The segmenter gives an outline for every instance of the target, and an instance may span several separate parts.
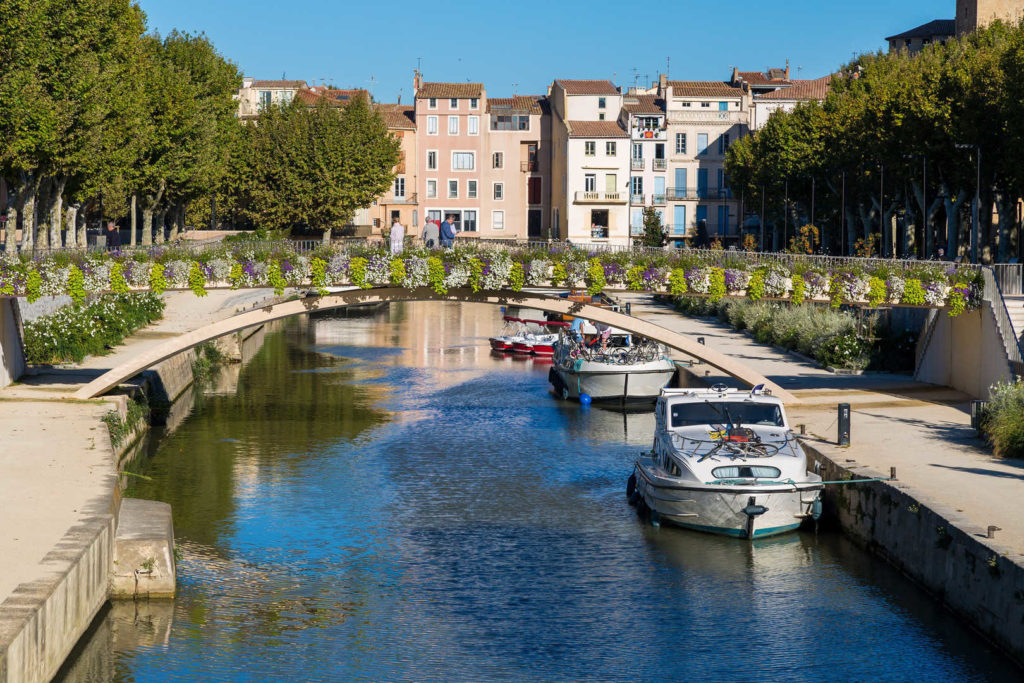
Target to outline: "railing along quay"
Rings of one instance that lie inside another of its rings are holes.
[[[994,267],[984,267],[982,271],[984,278],[984,299],[989,302],[994,313],[1002,342],[1006,352],[1012,374],[1016,377],[1024,377],[1024,355],[1005,302],[1005,294],[1002,289]]]

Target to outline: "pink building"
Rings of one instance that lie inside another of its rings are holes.
[[[485,190],[481,181],[483,164],[487,163],[485,136],[486,93],[481,83],[457,83],[423,82],[418,72],[414,80],[418,176],[416,180],[420,219],[443,220],[446,215],[454,215],[456,226],[462,237],[479,237],[481,232],[482,200]]]

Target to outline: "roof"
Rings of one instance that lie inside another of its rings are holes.
[[[319,101],[323,100],[330,104],[342,105],[350,101],[356,97],[368,97],[367,91],[360,89],[335,89],[315,86],[310,88],[303,88],[296,93],[296,99],[308,105],[314,105]]]
[[[932,21],[902,33],[884,38],[888,41],[895,40],[904,40],[916,38],[931,38],[937,36],[954,36],[956,32],[956,20],[949,20],[941,19]]]
[[[416,98],[457,99],[482,98],[483,83],[457,83],[435,82],[423,82],[416,93]]]
[[[790,82],[786,77],[784,69],[769,69],[767,74],[756,71],[742,71],[738,72],[739,77],[745,82],[753,86],[764,86],[768,85],[775,86],[784,85]]]
[[[792,87],[756,96],[756,101],[767,100],[824,100],[828,93],[832,75],[816,79],[792,80]]]
[[[290,89],[299,89],[307,87],[305,80],[254,80],[250,87],[255,88],[267,88]]]
[[[654,95],[631,95],[624,98],[622,108],[628,112],[634,114],[665,114],[665,100]]]
[[[619,90],[610,80],[580,80],[556,79],[556,83],[565,91],[567,95],[619,95]]]
[[[388,103],[380,103],[375,105],[375,109],[379,112],[389,129],[394,130],[402,129],[415,130],[415,115],[413,106]]]
[[[609,121],[568,121],[569,131],[569,137],[603,138],[614,137],[628,137],[628,133],[621,127],[617,121]]]
[[[539,115],[543,113],[541,104],[542,96],[524,96],[520,95],[509,98],[489,98],[487,105],[487,113],[501,114],[524,113],[534,115]]]
[[[722,81],[668,81],[667,85],[672,88],[674,96],[701,97],[740,97],[744,94],[741,88]]]

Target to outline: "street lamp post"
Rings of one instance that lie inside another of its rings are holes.
[[[922,258],[926,260],[930,258],[933,251],[930,236],[927,196],[927,170],[928,156],[925,154],[908,154],[903,156],[906,159],[915,159],[920,158],[922,162],[922,217],[921,221],[922,225],[922,229],[923,251]]]
[[[765,221],[766,199],[765,185],[761,185],[762,204],[760,218],[760,235],[759,248],[761,251],[765,251]]]
[[[781,250],[785,250],[786,246],[786,242],[788,235],[788,177],[785,182],[784,207],[784,232],[782,238]]]
[[[844,251],[848,251],[846,243],[846,222],[845,224],[846,215],[845,210],[846,206],[845,195],[846,172],[845,169],[842,173],[841,192],[841,224],[840,247],[840,254],[842,255]]]
[[[972,208],[971,249],[971,262],[978,262],[978,252],[980,209],[981,162],[982,151],[980,145],[974,144],[957,144],[956,148],[961,150],[968,149],[973,149],[976,153],[977,170],[976,183],[976,190],[974,204]]]

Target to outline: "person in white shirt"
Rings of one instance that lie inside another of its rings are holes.
[[[402,253],[404,247],[405,229],[396,217],[393,221],[390,231],[390,250],[393,255],[397,255]]]

